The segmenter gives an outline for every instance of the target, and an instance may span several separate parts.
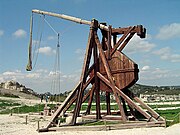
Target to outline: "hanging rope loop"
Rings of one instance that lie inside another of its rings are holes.
[[[33,22],[33,13],[32,13],[30,21],[30,39],[28,49],[28,65],[27,63],[26,69],[27,71],[31,71],[32,69],[32,36]]]

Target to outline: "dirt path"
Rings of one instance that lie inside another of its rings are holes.
[[[150,128],[140,128],[128,129],[120,130],[100,131],[69,131],[55,132],[51,132],[39,133],[36,131],[37,127],[37,121],[40,120],[40,128],[41,128],[47,124],[48,120],[50,117],[45,116],[47,117],[36,115],[32,115],[25,114],[21,115],[15,115],[11,116],[7,115],[0,115],[0,135],[24,135],[22,134],[29,135],[60,135],[58,134],[65,135],[97,135],[95,134],[102,135],[115,135],[119,134],[124,135],[179,135],[180,133],[180,124],[177,124],[167,128],[160,127]],[[27,120],[27,125],[26,122],[26,115],[28,115]]]

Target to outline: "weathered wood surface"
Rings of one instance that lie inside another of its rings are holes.
[[[79,18],[67,15],[55,13],[44,11],[39,10],[35,9],[33,9],[32,12],[35,13],[39,14],[52,16],[67,20],[75,22],[80,24],[91,25],[91,21],[84,20]],[[100,29],[108,30],[108,27],[102,24],[100,24],[98,25]]]
[[[56,110],[46,128],[41,130],[56,130],[56,128],[50,128],[52,124],[54,124],[60,113],[67,111],[72,104],[76,102],[72,118],[70,125],[77,125],[76,120],[80,113],[82,104],[89,96],[88,106],[86,110],[86,115],[90,114],[91,107],[94,96],[95,96],[96,108],[96,120],[102,119],[103,112],[101,112],[100,99],[100,91],[106,91],[106,115],[111,115],[110,100],[110,93],[114,93],[113,94],[118,105],[120,114],[117,118],[126,123],[129,119],[129,112],[127,111],[126,104],[128,104],[132,118],[137,120],[134,111],[135,110],[142,114],[146,119],[148,123],[139,123],[135,125],[131,124],[120,126],[109,126],[109,129],[116,129],[136,127],[140,127],[145,125],[152,126],[160,126],[164,124],[164,119],[162,118],[154,111],[137,97],[127,89],[136,83],[138,79],[138,71],[139,73],[138,65],[124,54],[122,51],[130,40],[131,40],[135,33],[142,38],[146,37],[145,36],[146,30],[142,25],[132,26],[125,28],[113,28],[110,26],[108,26],[104,23],[98,23],[98,21],[94,19],[90,22],[82,19],[70,16],[43,11],[37,10],[32,10],[32,12],[44,15],[48,15],[60,18],[82,24],[90,25],[90,30],[89,35],[84,62],[82,69],[80,80],[77,86],[70,94],[59,108]],[[140,103],[144,107],[149,111],[149,113],[145,111],[133,101],[133,99]],[[100,28],[102,35],[102,42],[100,42],[97,33],[98,28]],[[92,88],[85,95],[84,93],[86,89],[91,83]],[[117,35],[123,34],[119,40],[117,42]],[[97,127],[101,130],[103,130],[102,126]],[[113,117],[109,117],[109,119],[113,120]],[[113,44],[111,41],[113,38]]]
[[[145,127],[143,128],[152,127],[165,127],[165,122],[161,121],[156,122],[131,122],[122,124],[106,125],[89,126],[75,126],[57,127],[49,128],[49,131],[100,131],[115,130],[126,129],[137,128],[141,128]]]
[[[124,54],[122,52],[116,51],[112,57],[112,59],[108,60],[107,59],[109,66],[110,64],[110,68],[113,78],[113,79],[116,85],[120,89],[125,89],[130,87],[136,83],[138,79],[138,71],[139,73],[138,65],[130,59]],[[100,61],[100,73],[106,77],[107,78],[108,78],[103,64],[101,58]],[[105,91],[109,91],[112,92],[112,91],[107,85],[102,82],[100,84],[100,89]]]

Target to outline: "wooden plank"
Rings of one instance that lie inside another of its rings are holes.
[[[53,127],[48,130],[50,131],[100,131],[115,130],[126,129],[137,128],[141,128],[156,127],[165,127],[165,123],[161,121],[162,122],[132,122],[120,124],[108,125],[104,125],[88,126],[71,126],[57,127]]]
[[[112,49],[114,47],[117,42],[117,35],[113,35],[113,44]]]
[[[107,52],[107,58],[108,60],[111,59],[110,52],[111,48],[112,50],[111,42],[112,28],[111,24],[108,28],[109,29],[108,32],[108,39]]]
[[[118,96],[117,95],[115,88],[115,84],[112,77],[109,65],[108,64],[107,60],[104,53],[101,45],[99,41],[99,39],[97,35],[96,31],[94,31],[95,42],[96,42],[99,52],[101,58],[105,69],[107,74],[108,78],[110,81],[112,87],[111,87],[113,91],[116,101],[118,104],[121,114],[123,121],[126,121],[127,119],[122,106]]]
[[[94,42],[93,40],[94,49],[93,47],[94,61],[94,66],[95,64],[94,69],[94,75],[95,87],[95,91],[96,95],[95,93],[96,108],[96,118],[97,120],[101,119],[100,108],[100,82],[98,76],[97,78],[97,73],[99,70],[99,63],[98,56],[97,47],[95,43]]]
[[[111,50],[110,55],[112,56],[120,45],[125,39],[128,35],[129,33],[130,35],[130,32],[136,27],[129,27],[129,28],[119,40],[114,46],[115,47]]]
[[[150,116],[152,115],[150,115],[146,112],[140,107],[137,105],[135,104],[137,103],[135,103],[126,95],[119,89],[115,86],[115,88],[118,93],[119,94],[120,94],[122,98],[124,98],[125,101],[130,105],[132,106],[130,107],[133,107],[142,114],[149,120],[151,121],[152,120],[157,121],[155,119]],[[102,74],[98,72],[97,75],[97,76],[109,86],[112,88],[114,87],[109,80],[105,78]]]
[[[129,35],[123,43],[118,50],[119,51],[121,52],[130,40],[134,35],[136,33],[130,33]]]
[[[91,107],[94,94],[95,88],[95,86],[94,83],[91,89],[90,98],[89,96],[88,106],[85,114],[90,114],[90,111]]]
[[[61,107],[60,105],[54,114],[53,114],[51,118],[49,123],[47,124],[46,128],[49,128],[50,127],[52,122],[58,117],[63,110],[74,95],[77,91],[77,89],[79,89],[81,82],[79,82],[75,88],[75,89],[71,91],[71,92],[61,105]]]
[[[75,17],[62,14],[53,13],[51,12],[43,11],[35,9],[33,9],[32,12],[35,13],[44,15],[48,15],[51,16],[56,17],[67,20],[81,24],[90,25],[91,25],[91,22],[86,20],[85,20]],[[98,24],[98,27],[101,29],[108,31],[108,27],[102,24]]]
[[[76,95],[69,101],[68,105],[64,108],[63,112],[65,113],[76,100],[77,98],[77,92]],[[84,85],[83,89],[86,89],[89,84],[91,83],[94,78],[93,76],[91,77],[90,77],[86,83]],[[85,100],[88,98],[85,96],[90,96],[87,94],[83,97],[83,101],[82,102],[84,102],[84,100]],[[89,92],[88,91],[88,93],[89,93]],[[85,98],[85,99],[84,99],[84,98]]]
[[[158,120],[158,119],[164,121],[164,118],[163,118],[156,112],[146,104],[139,98],[133,94],[130,90],[127,90],[127,93],[131,93],[128,95],[131,95],[133,99],[146,109],[151,113],[154,118]]]
[[[123,28],[112,28],[112,35],[118,35],[126,33],[129,29],[129,27],[125,27]],[[133,26],[136,27],[130,32],[135,32],[135,33],[139,31],[137,26]]]
[[[107,92],[106,90],[106,105],[107,111],[107,115],[110,115],[111,114],[110,101],[110,92]]]
[[[83,85],[85,82],[87,77],[86,76],[87,71],[89,67],[90,62],[92,53],[92,49],[93,45],[92,42],[93,38],[93,34],[94,28],[93,30],[94,24],[94,19],[91,23],[91,26],[89,36],[87,45],[86,52],[84,60],[84,62],[81,75],[80,81],[82,82],[80,88],[78,92],[78,95],[75,108],[74,113],[73,115],[71,124],[74,125],[76,124],[76,119],[78,116],[79,115],[82,102],[83,90]]]

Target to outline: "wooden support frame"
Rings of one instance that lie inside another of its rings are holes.
[[[106,101],[106,115],[111,115],[111,102],[110,93],[112,93],[118,106],[119,112],[120,112],[121,120],[125,122],[129,120],[129,115],[131,113],[135,120],[138,120],[134,111],[135,110],[142,114],[146,118],[147,122],[154,121],[164,121],[164,119],[147,105],[143,102],[130,91],[127,88],[131,85],[127,85],[126,89],[121,89],[122,83],[126,84],[133,76],[135,78],[129,83],[134,84],[137,80],[137,74],[138,72],[137,65],[128,58],[121,52],[131,39],[136,33],[143,38],[145,37],[145,29],[140,25],[136,26],[132,26],[125,28],[112,28],[112,26],[106,26],[106,29],[100,27],[98,21],[94,19],[90,24],[90,30],[89,35],[84,62],[80,79],[79,83],[53,115],[51,119],[46,128],[50,128],[55,121],[61,113],[65,113],[69,109],[73,103],[75,103],[75,107],[73,111],[72,121],[71,121],[70,125],[76,125],[76,118],[82,115],[87,115],[91,114],[91,108],[93,100],[95,98],[96,108],[96,120],[103,119],[100,104],[101,101],[100,96],[100,92],[101,90],[105,91]],[[89,97],[88,104],[85,114],[80,114],[82,105]],[[98,28],[100,28],[103,36],[101,44],[97,32]],[[148,110],[148,113],[144,110],[134,102],[134,100],[142,106]],[[88,86],[92,86],[84,96],[84,92]],[[119,40],[117,42],[117,35],[123,34]],[[120,55],[120,62],[118,63],[117,59],[117,55]],[[127,109],[126,104],[129,106],[130,112],[129,114]],[[90,65],[91,60],[94,62]],[[112,37],[113,39],[113,45],[112,42]],[[125,67],[124,62],[126,65]]]

